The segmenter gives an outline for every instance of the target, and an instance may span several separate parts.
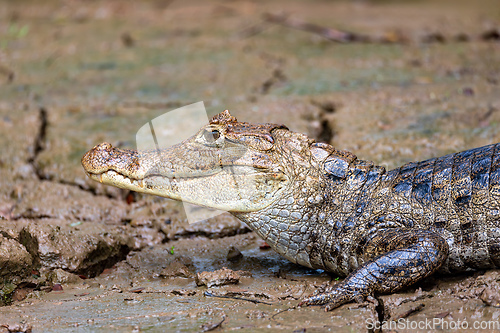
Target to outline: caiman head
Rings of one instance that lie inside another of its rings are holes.
[[[227,211],[244,221],[276,251],[292,261],[309,267],[324,268],[322,260],[315,248],[319,243],[314,239],[326,236],[320,231],[308,233],[307,230],[320,230],[314,226],[317,221],[326,219],[327,224],[332,223],[324,213],[340,206],[339,200],[344,194],[342,188],[349,185],[347,180],[353,171],[350,167],[355,164],[356,157],[349,152],[339,151],[327,144],[317,143],[303,134],[290,131],[284,125],[268,124],[255,125],[237,121],[227,110],[214,117],[192,137],[176,145],[162,149],[139,151],[118,149],[107,143],[100,144],[85,154],[81,160],[88,177],[102,183],[139,192],[161,196],[203,206]]]
[[[102,143],[86,153],[82,159],[82,164],[89,177],[102,183],[139,192],[152,194],[238,214],[259,211],[281,200],[296,197],[293,192],[303,192],[310,187],[312,194],[318,185],[318,178],[324,160],[336,150],[331,146],[315,142],[303,134],[291,132],[284,125],[268,124],[255,125],[237,121],[227,110],[211,118],[209,124],[200,129],[195,135],[176,145],[162,149],[144,151],[126,150],[113,147],[108,143]],[[310,193],[303,193],[306,197]]]

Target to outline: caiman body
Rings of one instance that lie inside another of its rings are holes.
[[[337,150],[328,144],[318,143],[302,134],[289,131],[285,126],[272,124],[254,125],[238,121],[226,111],[215,117],[193,137],[167,149],[141,152],[117,149],[106,143],[96,146],[83,157],[82,163],[90,178],[115,186],[226,210],[247,224],[276,251],[291,261],[308,267],[321,269],[348,277],[325,291],[303,300],[301,305],[326,304],[328,310],[353,300],[358,301],[371,294],[392,292],[409,285],[439,270],[446,273],[500,267],[500,143],[410,164],[387,172],[384,168],[359,159],[351,153]]]

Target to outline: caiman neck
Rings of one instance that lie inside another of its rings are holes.
[[[354,158],[348,163],[348,157],[354,157],[346,152],[333,152],[319,164],[313,163],[306,173],[298,176],[291,182],[292,186],[284,193],[280,199],[264,209],[255,212],[233,213],[237,218],[243,221],[260,236],[277,252],[291,261],[308,267],[325,269],[342,274],[348,273],[338,269],[335,265],[325,263],[319,254],[323,253],[325,248],[335,247],[338,251],[345,251],[350,245],[350,241],[336,237],[345,230],[353,228],[352,221],[362,221],[361,211],[354,203],[360,203],[371,201],[368,197],[359,201],[352,199],[370,195],[379,184],[385,171],[383,167],[375,166],[369,161],[358,160]],[[314,144],[311,150],[327,148],[325,144]]]

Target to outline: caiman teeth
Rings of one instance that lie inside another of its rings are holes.
[[[103,173],[99,174],[99,182],[102,183],[103,181],[102,176],[103,178],[103,174],[101,174]]]
[[[137,179],[138,185],[140,188],[144,188],[144,180],[142,179],[138,180]]]

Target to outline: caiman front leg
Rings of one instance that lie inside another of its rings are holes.
[[[329,288],[325,292],[311,296],[300,302],[299,306],[306,305],[320,305],[327,304],[326,311],[330,311],[343,304],[353,301],[361,301],[367,296],[377,293],[386,293],[395,291],[412,284],[436,271],[444,262],[448,255],[448,245],[442,237],[434,232],[427,230],[417,230],[394,228],[378,230],[365,244],[360,250],[366,260],[365,263],[349,274],[344,280]]]

